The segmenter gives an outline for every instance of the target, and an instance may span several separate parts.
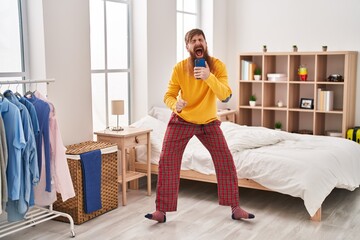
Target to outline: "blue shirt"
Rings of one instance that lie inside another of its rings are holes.
[[[20,197],[15,204],[11,205],[9,200],[7,208],[8,216],[8,220],[14,221],[23,219],[30,206],[30,197],[33,185],[37,184],[39,180],[38,163],[36,145],[35,138],[34,134],[31,120],[30,115],[27,109],[23,104],[19,102],[18,98],[13,94],[11,90],[4,91],[4,95],[8,100],[19,108],[21,117],[25,140],[26,144],[21,153],[22,161],[21,160],[22,165],[20,175],[21,173]]]
[[[39,135],[35,136],[36,142],[36,146],[38,154],[38,160],[39,172],[41,176],[42,158],[42,143],[44,144],[45,160],[46,185],[45,189],[47,192],[51,192],[51,179],[50,156],[50,131],[49,127],[50,111],[50,106],[44,101],[38,98],[32,94],[30,97],[27,97],[27,100],[33,104],[35,108],[37,114],[40,132]]]
[[[30,116],[32,124],[34,134],[35,138],[36,139],[40,133],[39,124],[36,110],[33,104],[24,97],[20,96],[18,98],[21,103],[28,109]],[[31,192],[30,199],[30,206],[33,206],[34,204],[34,196],[33,187]],[[38,176],[40,179],[40,174],[39,172],[40,170],[37,162],[38,171]],[[37,154],[39,154],[38,152]],[[38,159],[37,160],[38,162]]]
[[[21,171],[21,152],[25,145],[26,144],[22,125],[20,113],[19,109],[5,98],[0,101],[0,110],[3,120],[6,131],[6,137],[8,152],[8,164],[6,173],[7,177],[8,198],[12,200],[18,200],[20,196],[20,191],[21,175],[19,174]]]
[[[39,124],[37,116],[36,110],[33,104],[24,97],[20,97],[19,100],[19,102],[23,104],[28,110],[29,112],[32,124],[33,130],[35,137],[39,134],[40,130],[39,129]]]

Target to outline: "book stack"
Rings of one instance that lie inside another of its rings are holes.
[[[333,109],[334,93],[333,91],[323,90],[320,88],[318,88],[318,96],[317,109],[321,111],[332,111]]]
[[[241,60],[241,79],[244,80],[254,80],[254,71],[256,67],[256,64],[250,61],[245,60]]]

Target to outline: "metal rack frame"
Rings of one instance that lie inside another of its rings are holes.
[[[47,207],[32,206],[26,214],[23,220],[12,222],[4,221],[0,222],[0,238],[22,230],[30,227],[44,222],[55,218],[61,216],[65,217],[69,219],[71,237],[75,237],[74,224],[73,218],[69,214],[53,210],[52,204]],[[55,79],[46,79],[44,80],[0,80],[0,86],[3,84],[23,84],[42,83],[46,83],[55,82]]]
[[[65,217],[69,219],[71,237],[75,237],[74,222],[72,218],[69,214],[60,212],[53,210],[52,205],[50,205],[49,208],[40,207],[38,206],[34,206],[28,211],[23,220],[18,221],[14,222],[8,222],[6,221],[0,222],[0,238],[14,233],[25,229],[30,227],[44,222],[55,218],[61,216]]]

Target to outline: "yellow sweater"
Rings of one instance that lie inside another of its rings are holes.
[[[196,124],[205,124],[213,121],[217,119],[217,105],[216,98],[222,101],[231,96],[232,92],[228,84],[228,78],[225,64],[218,59],[212,57],[213,65],[213,69],[209,76],[206,80],[198,80],[188,72],[188,62],[190,58],[184,60],[176,64],[173,70],[172,76],[169,82],[167,92],[165,93],[164,100],[165,104],[177,114],[186,121]],[[187,106],[178,114],[175,108],[178,96],[187,102]]]

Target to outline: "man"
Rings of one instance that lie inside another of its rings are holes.
[[[164,102],[173,112],[168,124],[164,138],[162,150],[159,163],[159,170],[157,186],[156,207],[156,211],[150,214],[145,215],[146,218],[156,221],[160,223],[166,222],[166,212],[176,211],[180,178],[181,160],[186,146],[189,141],[194,135],[198,138],[211,154],[217,176],[219,204],[232,207],[232,218],[236,220],[254,218],[254,215],[245,211],[239,207],[238,180],[232,156],[220,127],[221,122],[217,118],[217,99],[226,102],[230,99],[232,92],[228,84],[228,78],[225,65],[220,60],[208,55],[207,44],[203,31],[199,29],[193,29],[186,33],[185,38],[186,48],[190,55],[190,57],[180,62],[174,67],[171,79],[168,85],[168,89],[164,97]],[[194,60],[205,58],[205,67],[200,67],[194,66]]]

